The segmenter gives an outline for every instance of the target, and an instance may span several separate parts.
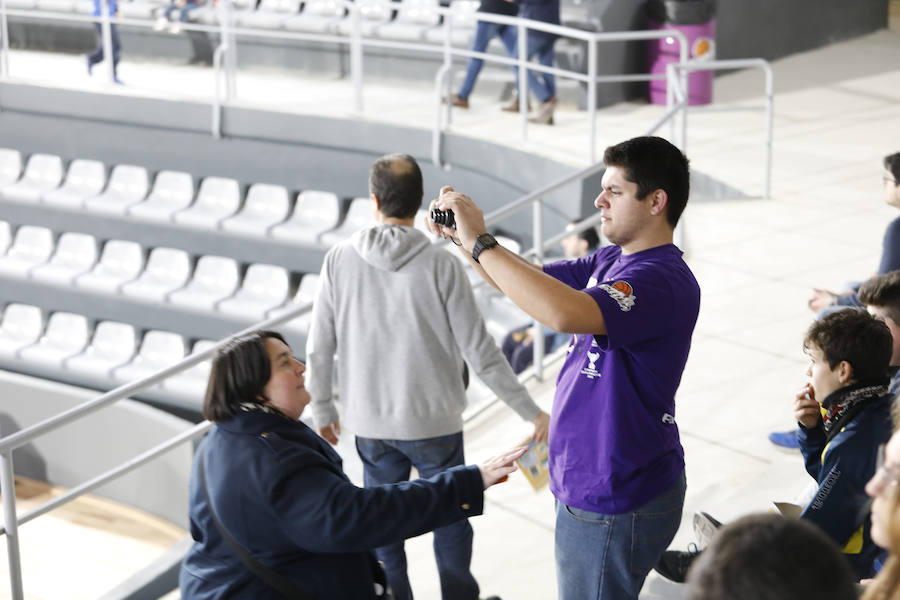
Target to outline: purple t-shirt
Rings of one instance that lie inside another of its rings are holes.
[[[699,310],[700,288],[677,247],[670,244],[623,256],[619,246],[608,246],[587,257],[545,264],[543,271],[564,283],[591,295],[600,307],[607,329],[607,335],[575,335],[570,343],[568,355],[558,377],[550,428],[550,487],[556,499],[575,508],[606,514],[619,514],[637,509],[675,483],[684,469],[683,452],[675,419],[674,399],[689,352],[691,338]]]

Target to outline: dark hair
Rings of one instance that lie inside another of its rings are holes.
[[[838,547],[820,528],[805,520],[788,518],[773,514],[755,514],[743,517],[723,527],[692,566],[687,578],[687,599],[692,600],[797,600],[801,599],[838,600],[855,600],[857,596],[854,572]]]
[[[816,321],[810,326],[804,341],[804,349],[808,350],[812,344],[821,350],[831,369],[835,368],[841,361],[847,361],[853,369],[853,380],[860,382],[886,377],[892,353],[893,343],[890,331],[885,323],[876,319],[862,308],[848,308],[830,313]]]
[[[859,300],[864,304],[886,309],[889,317],[896,323],[900,324],[900,270],[873,277],[861,285],[858,291]]]
[[[620,167],[625,170],[625,176],[628,181],[637,184],[637,198],[642,200],[657,189],[665,190],[668,198],[666,218],[672,227],[676,225],[687,204],[690,188],[689,161],[679,149],[663,138],[652,136],[643,136],[634,138],[606,148],[602,161],[608,166]]]
[[[884,168],[891,172],[896,183],[900,184],[900,152],[886,156],[883,161]]]
[[[260,403],[266,400],[263,391],[271,376],[271,365],[265,345],[265,339],[273,338],[287,344],[282,335],[274,331],[260,330],[231,340],[214,355],[203,405],[203,417],[214,422],[227,420],[239,412],[241,403],[250,402]]]
[[[379,199],[379,210],[384,217],[407,219],[415,216],[422,203],[424,194],[422,176],[419,166],[412,156],[405,154],[392,154],[383,156],[375,161],[370,170],[369,181],[369,192]]]
[[[600,239],[595,227],[590,227],[581,231],[577,234],[580,239],[585,241],[588,245],[588,249],[592,250],[598,247],[600,243]]]

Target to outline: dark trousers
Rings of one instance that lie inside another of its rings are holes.
[[[102,23],[93,23],[96,35],[97,44],[95,48],[88,56],[88,62],[91,67],[104,60],[104,51],[102,29]],[[110,24],[113,55],[113,67],[114,75],[117,75],[117,66],[119,62],[121,54],[121,45],[117,30],[116,24]]]

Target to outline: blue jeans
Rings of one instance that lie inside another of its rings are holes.
[[[201,4],[194,2],[188,2],[180,7],[173,3],[168,6],[163,15],[166,20],[171,20],[171,13],[179,10],[179,22],[186,22],[190,12],[200,7]]]
[[[464,464],[462,431],[451,435],[412,441],[371,439],[357,436],[356,447],[364,467],[364,483],[367,488],[409,480],[412,464],[422,478],[428,478],[452,467]],[[434,552],[441,583],[442,596],[443,600],[478,600],[479,588],[470,570],[472,551],[473,531],[466,518],[449,525],[434,530]],[[377,556],[384,564],[388,582],[396,600],[409,600],[413,598],[407,574],[407,563],[403,542],[375,549]]]
[[[536,59],[541,66],[552,67],[554,63],[554,50],[555,36],[541,36],[529,34],[527,40],[527,60]],[[528,70],[528,76],[529,88],[538,101],[543,103],[556,96],[555,77],[551,74]],[[512,53],[513,58],[518,58],[518,46]],[[518,91],[518,69],[514,68],[516,75],[516,88]]]
[[[96,33],[97,44],[94,50],[88,54],[88,64],[92,66],[104,60],[104,52],[102,30],[102,25],[99,23],[93,23]],[[113,55],[114,74],[117,74],[117,66],[119,62],[121,54],[121,45],[117,30],[116,24],[110,24],[111,35],[111,39]]]
[[[472,51],[481,52],[485,51],[490,41],[495,37],[499,37],[508,54],[512,56],[516,51],[516,41],[517,35],[514,27],[481,21],[478,21],[471,48]],[[467,99],[471,93],[484,62],[481,58],[471,58],[468,63],[465,79],[457,95],[463,99]]]
[[[678,481],[662,494],[630,513],[606,515],[578,509],[556,501],[557,515],[555,541],[556,564],[559,600],[636,600],[646,577],[673,539],[680,525],[686,487],[686,480],[683,473]]]

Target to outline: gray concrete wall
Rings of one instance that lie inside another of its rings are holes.
[[[32,464],[39,459],[45,469],[46,481],[52,484],[70,488],[85,482],[188,429],[193,424],[138,402],[123,400],[35,440],[28,448]],[[124,476],[95,490],[94,494],[138,508],[167,520],[183,528],[188,528],[188,485],[194,446],[189,442]],[[95,398],[97,393],[80,388],[26,376],[0,371],[0,397],[3,401],[0,411],[5,414],[3,436],[11,434],[5,425],[15,425],[16,429],[23,429]],[[35,473],[24,464],[25,470],[15,469],[17,473],[34,477]]]

